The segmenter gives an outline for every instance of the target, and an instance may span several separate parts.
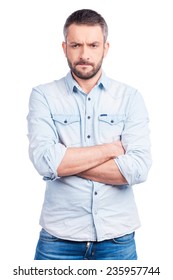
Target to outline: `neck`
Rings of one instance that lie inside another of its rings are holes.
[[[82,79],[78,78],[73,72],[72,74],[74,78],[85,93],[88,94],[97,83],[102,73],[101,69],[95,76],[89,79]]]

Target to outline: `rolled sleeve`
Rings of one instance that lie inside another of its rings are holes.
[[[48,150],[44,156],[44,159],[46,164],[49,168],[49,171],[47,175],[43,174],[41,175],[45,176],[42,178],[45,180],[55,180],[59,178],[59,176],[57,172],[57,169],[63,158],[66,151],[66,147],[64,145],[60,144],[55,144]],[[41,169],[40,167],[39,170]]]
[[[125,154],[120,156],[115,159],[115,161],[119,169],[127,181],[129,185],[139,184],[143,182],[147,179],[148,173],[152,163],[151,157],[150,144],[150,131],[148,126],[149,122],[148,113],[145,106],[143,99],[139,92],[136,92],[132,99],[129,103],[129,106],[127,112],[126,120],[121,140],[125,150]]]
[[[40,175],[42,175],[44,180],[54,180],[58,178],[57,169],[66,151],[66,147],[60,143],[58,135],[52,118],[51,113],[48,102],[41,88],[38,87],[33,89],[30,97],[29,104],[29,113],[27,117],[28,125],[29,150],[29,156],[34,166]]]

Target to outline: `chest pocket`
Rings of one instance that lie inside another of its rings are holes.
[[[103,143],[108,143],[116,140],[120,140],[122,132],[124,127],[125,115],[121,115],[117,114],[119,115],[100,115],[99,118],[99,131],[100,141]]]
[[[63,115],[53,114],[52,119],[53,117],[54,124],[55,124],[58,135],[61,142],[63,144],[66,146],[73,146],[77,145],[81,142],[80,127],[80,116],[78,115]]]

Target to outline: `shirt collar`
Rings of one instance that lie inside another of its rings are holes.
[[[71,73],[72,72],[68,72],[65,78],[66,83],[69,91],[69,93],[76,92],[77,92],[77,88],[79,88],[79,86],[77,82],[76,82]],[[108,89],[109,80],[107,76],[106,76],[104,72],[102,72],[102,74],[97,84],[97,86],[106,90]]]

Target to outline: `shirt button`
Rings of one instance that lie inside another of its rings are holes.
[[[90,119],[92,117],[89,116],[86,118]]]
[[[114,120],[111,120],[111,123],[114,123]]]
[[[92,100],[90,99],[92,98],[88,97],[88,101]]]
[[[67,123],[67,120],[64,120],[64,123]]]
[[[97,195],[97,192],[93,193],[96,195]]]
[[[88,140],[91,136],[89,135],[87,136]]]

